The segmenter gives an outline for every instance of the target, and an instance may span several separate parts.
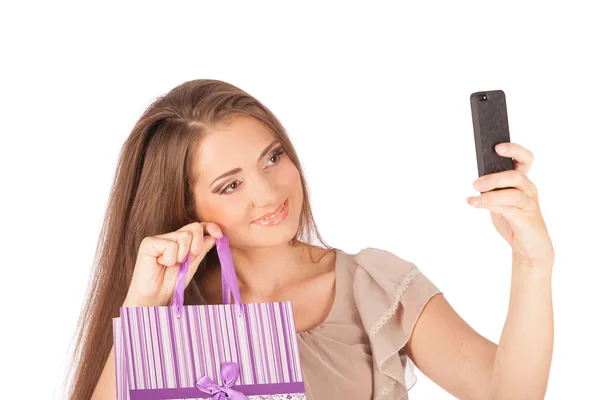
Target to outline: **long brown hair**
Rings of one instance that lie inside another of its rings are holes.
[[[318,232],[311,209],[307,184],[300,162],[284,127],[269,109],[246,92],[228,83],[219,80],[199,79],[183,83],[152,102],[138,120],[121,150],[98,243],[85,303],[78,321],[71,366],[66,377],[69,384],[68,399],[89,399],[94,391],[113,344],[112,317],[119,317],[119,309],[125,298],[132,277],[139,246],[143,238],[177,230],[184,225],[197,221],[194,204],[192,162],[202,134],[237,114],[251,116],[265,124],[276,137],[300,173],[304,194],[299,229],[292,241],[296,246],[300,241],[311,243],[313,233],[323,246],[330,249]],[[205,268],[208,261],[215,259],[214,247],[202,262],[199,271]]]

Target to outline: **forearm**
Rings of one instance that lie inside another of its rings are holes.
[[[552,356],[554,336],[551,284],[553,261],[541,266],[531,267],[513,259],[511,288],[508,313],[498,346],[493,368],[491,383],[491,398],[495,400],[506,399],[520,399],[535,400],[544,398],[547,386]]]
[[[107,361],[91,398],[91,400],[101,399],[104,400],[112,400],[116,399],[116,388],[114,360],[114,345],[109,354]]]

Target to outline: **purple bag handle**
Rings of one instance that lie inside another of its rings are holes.
[[[216,244],[218,256],[221,265],[221,269],[223,304],[231,304],[231,295],[233,294],[234,300],[239,313],[243,315],[242,303],[236,274],[227,237],[223,235],[221,238],[216,238]],[[189,268],[189,252],[179,268],[172,305],[176,311],[177,319],[181,314],[181,310],[183,303],[186,275]]]

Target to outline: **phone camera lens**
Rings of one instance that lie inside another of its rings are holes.
[[[483,94],[484,95],[480,95],[479,98],[480,101],[486,101],[487,99],[487,95]]]

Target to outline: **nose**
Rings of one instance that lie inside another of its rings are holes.
[[[272,207],[276,206],[277,199],[277,195],[276,184],[269,177],[262,174],[258,174],[253,180],[252,190],[252,200],[255,207],[260,208],[265,208]]]

